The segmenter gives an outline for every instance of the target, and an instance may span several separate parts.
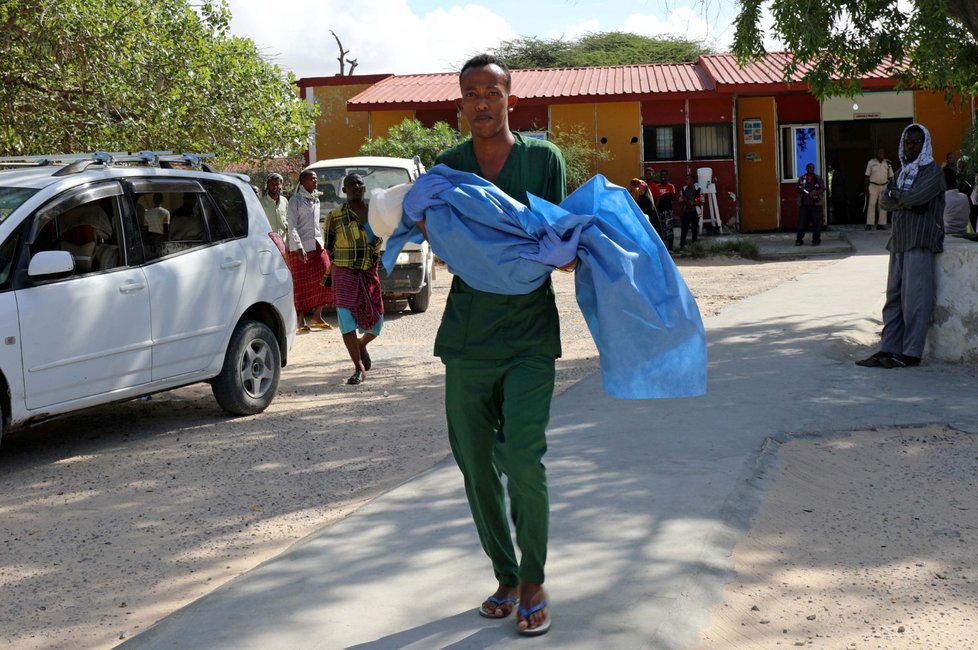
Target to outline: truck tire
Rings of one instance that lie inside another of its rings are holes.
[[[221,372],[212,382],[212,391],[218,404],[226,411],[234,415],[250,415],[262,412],[268,407],[276,394],[281,372],[281,355],[274,333],[263,323],[247,320],[238,323],[230,340]]]
[[[419,292],[408,297],[408,303],[412,312],[421,313],[425,312],[429,306],[432,289],[431,266],[429,266],[424,278],[424,285]]]

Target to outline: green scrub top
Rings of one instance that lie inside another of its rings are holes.
[[[487,360],[539,354],[556,358],[561,355],[558,317],[551,281],[547,282],[538,289],[526,295],[504,295],[476,290],[456,276],[453,281],[443,317],[435,341],[434,355],[443,359],[456,358]],[[558,148],[550,142],[514,134],[516,140],[504,166],[494,183],[501,191],[528,206],[527,192],[554,203],[560,203],[566,196],[566,176],[564,159]],[[467,141],[443,153],[435,160],[456,170],[470,172],[482,176],[471,141]]]

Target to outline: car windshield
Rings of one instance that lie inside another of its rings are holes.
[[[384,189],[411,181],[408,169],[393,167],[358,166],[321,167],[315,169],[318,179],[318,189],[321,193],[320,200],[320,211],[322,217],[346,201],[342,188],[343,179],[350,173],[359,173],[363,178],[366,191],[365,198],[369,199],[370,193],[375,188]]]
[[[0,224],[15,210],[38,191],[37,189],[29,188],[0,187]]]

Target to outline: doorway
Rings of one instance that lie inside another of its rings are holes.
[[[867,163],[875,154],[878,148],[883,148],[894,169],[899,167],[898,148],[903,129],[913,121],[909,118],[878,120],[828,121],[824,123],[825,152],[829,187],[829,224],[856,224],[865,222],[864,201],[865,172]]]

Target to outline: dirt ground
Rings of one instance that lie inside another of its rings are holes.
[[[431,308],[422,314],[389,310],[383,334],[371,348],[374,368],[362,386],[344,384],[352,369],[336,330],[299,336],[283,373],[279,396],[265,414],[231,419],[219,410],[205,384],[156,395],[149,399],[104,407],[4,437],[0,457],[0,646],[18,650],[41,648],[108,648],[282,551],[306,535],[348,515],[360,505],[434,465],[449,454],[442,405],[443,376],[441,363],[430,354],[451,276],[443,269],[437,274]],[[831,262],[818,259],[762,263],[729,258],[708,258],[678,262],[705,318],[716,313],[726,304],[767,289]],[[564,356],[558,361],[557,392],[598,370],[596,350],[574,300],[572,275],[555,274]]]
[[[855,650],[864,648],[964,650],[978,646],[978,569],[975,565],[975,550],[978,545],[978,483],[974,471],[978,457],[978,436],[938,426],[858,432],[842,437],[791,440],[779,448],[776,477],[752,523],[747,537],[736,546],[732,560],[738,577],[724,589],[724,602],[713,609],[710,627],[701,632],[699,649],[748,650],[794,647]]]

